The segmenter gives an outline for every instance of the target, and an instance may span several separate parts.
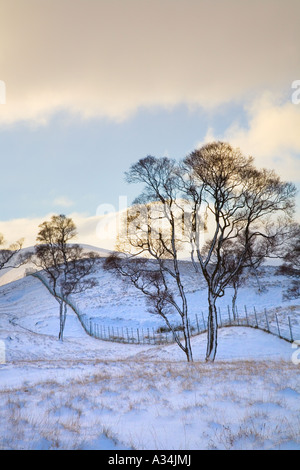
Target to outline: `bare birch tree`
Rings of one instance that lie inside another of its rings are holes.
[[[144,190],[136,200],[136,204],[128,213],[125,236],[119,250],[134,256],[146,255],[155,260],[160,271],[159,279],[167,284],[167,274],[176,281],[177,295],[165,296],[166,291],[160,291],[163,299],[177,298],[177,305],[173,305],[181,315],[183,330],[186,336],[186,349],[191,352],[188,323],[188,306],[179,266],[178,255],[181,245],[189,246],[192,262],[199,276],[206,281],[208,302],[208,324],[206,361],[214,361],[217,350],[218,326],[216,301],[223,296],[227,287],[242,274],[244,269],[257,267],[266,257],[278,256],[288,234],[294,211],[295,185],[283,181],[271,170],[255,168],[253,157],[246,157],[240,151],[223,142],[213,142],[189,154],[180,165],[168,158],[159,159],[149,156],[133,165],[127,175],[127,182],[132,183],[144,183]],[[153,221],[166,224],[156,229]],[[167,266],[166,260],[171,261],[173,267]],[[128,230],[133,224],[134,230]]]
[[[77,234],[75,225],[72,219],[62,215],[57,215],[52,217],[50,221],[43,222],[39,227],[40,229],[37,238],[34,254],[30,260],[39,268],[54,297],[59,305],[59,338],[62,342],[66,320],[67,310],[67,301],[71,294],[79,293],[94,286],[96,282],[94,278],[89,276],[93,273],[97,256],[94,252],[84,253],[82,248],[77,244],[73,244],[69,243]]]
[[[132,208],[128,209],[123,230],[118,243],[117,250],[134,257],[143,256],[155,261],[155,270],[151,272],[143,270],[138,277],[133,267],[141,267],[140,262],[135,264],[127,264],[126,271],[124,260],[118,263],[117,268],[120,274],[124,276],[146,295],[154,310],[165,320],[168,326],[173,332],[175,340],[184,351],[189,362],[193,360],[188,319],[188,306],[179,263],[178,254],[182,226],[178,212],[182,210],[177,204],[178,185],[176,181],[178,177],[176,163],[170,159],[149,156],[132,165],[126,176],[128,183],[144,183],[144,188],[139,197],[135,200]],[[179,316],[184,338],[184,344],[179,344],[178,338],[174,333],[174,329],[168,319],[171,312],[176,312]],[[116,261],[113,266],[116,268]]]
[[[274,172],[266,169],[259,170],[255,168],[253,158],[244,156],[239,149],[232,148],[228,143],[220,142],[212,142],[193,152],[185,158],[184,163],[183,191],[194,205],[194,214],[199,211],[207,216],[208,231],[210,235],[205,246],[200,246],[199,241],[199,217],[193,216],[193,229],[190,234],[191,252],[192,259],[198,270],[205,278],[207,286],[209,313],[208,318],[208,336],[206,356],[206,361],[214,361],[217,349],[217,332],[218,328],[216,302],[218,298],[223,297],[225,289],[249,261],[249,252],[255,258],[256,254],[262,256],[262,249],[257,247],[264,246],[266,253],[275,250],[277,242],[281,240],[285,225],[289,224],[293,214],[294,206],[295,187],[290,183],[282,182]],[[238,242],[239,246],[233,263],[228,263],[228,247],[234,242]]]
[[[20,266],[25,261],[23,256],[21,256],[21,252],[23,245],[24,240],[22,238],[16,242],[10,245],[6,248],[0,248],[0,271],[5,268],[15,268]],[[0,234],[0,247],[5,245],[4,235]]]

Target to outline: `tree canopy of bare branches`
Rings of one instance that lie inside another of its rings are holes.
[[[136,199],[132,208],[128,209],[124,220],[123,229],[120,234],[117,246],[117,250],[128,255],[128,257],[119,259],[115,256],[109,260],[106,266],[117,272],[143,292],[147,297],[147,301],[152,312],[161,316],[172,331],[176,342],[185,353],[188,361],[193,360],[189,331],[187,301],[178,259],[178,250],[180,243],[179,233],[182,225],[178,222],[178,212],[180,208],[177,203],[178,186],[176,182],[178,177],[176,163],[172,159],[149,156],[132,165],[126,176],[128,183],[144,183],[144,188],[142,192]],[[180,340],[170,319],[171,314],[179,314],[180,324],[184,337],[183,344]],[[148,270],[141,257],[145,257],[153,261],[152,268]],[[135,262],[132,257],[136,257]],[[173,286],[171,291],[171,282]]]
[[[21,252],[24,240],[22,238],[16,242],[5,248],[0,249],[0,271],[5,268],[14,268],[20,266],[24,261],[23,257],[21,256]],[[0,247],[5,245],[4,235],[0,234]]]
[[[77,244],[69,243],[77,234],[75,225],[72,219],[62,215],[55,215],[48,221],[43,222],[39,227],[39,231],[34,254],[31,259],[38,269],[42,269],[42,274],[46,279],[56,300],[59,304],[59,317],[60,321],[59,338],[62,342],[65,325],[67,309],[66,301],[71,294],[82,292],[96,284],[95,278],[90,276],[94,271],[97,255],[92,252],[84,253],[82,248]]]
[[[289,242],[285,247],[282,257],[283,261],[282,265],[278,268],[278,273],[285,275],[291,278],[291,281],[289,286],[284,293],[285,298],[300,298],[300,225],[296,223],[291,226]]]
[[[199,227],[195,226],[190,238],[192,251],[200,271],[206,280],[208,291],[209,317],[208,339],[206,357],[208,361],[214,361],[217,348],[217,321],[216,300],[223,295],[225,289],[244,267],[255,264],[264,257],[273,254],[282,242],[284,234],[291,222],[294,210],[295,187],[292,183],[284,182],[272,171],[265,169],[260,170],[255,167],[253,158],[244,156],[240,151],[223,142],[214,142],[205,145],[188,155],[183,162],[184,175],[183,182],[183,189],[187,197],[191,199],[197,209],[201,208],[208,218],[209,236],[204,246],[199,245]]]

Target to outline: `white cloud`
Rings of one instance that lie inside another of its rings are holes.
[[[102,216],[94,216],[88,217],[83,214],[73,213],[67,215],[72,218],[77,228],[78,234],[74,242],[90,245],[101,248],[113,250],[115,246],[118,223],[118,212],[114,214],[110,214]],[[18,239],[25,238],[24,247],[29,247],[35,245],[37,236],[39,229],[39,225],[45,221],[50,219],[53,214],[48,214],[44,217],[15,219],[7,221],[0,221],[0,234],[3,234],[6,244],[9,245],[13,243]]]
[[[298,78],[300,31],[299,27],[300,5],[299,0],[254,0],[247,2],[236,0],[212,1],[208,0],[53,0],[46,2],[39,0],[0,0],[0,62],[1,78],[6,84],[6,104],[0,107],[0,123],[13,123],[20,120],[31,120],[44,125],[55,111],[65,109],[84,117],[105,116],[122,120],[142,106],[173,106],[181,103],[210,107],[233,100],[240,100],[257,90],[287,87]]]
[[[265,93],[246,108],[247,120],[247,127],[242,126],[238,121],[234,123],[221,135],[216,134],[213,128],[208,129],[204,142],[215,140],[224,140],[241,149],[244,154],[251,155],[255,158],[258,167],[266,167],[271,168],[278,172],[283,179],[300,182],[300,105],[296,105],[291,102],[283,102],[275,96],[270,93]]]
[[[7,221],[0,221],[0,233],[3,234],[6,244],[9,245],[13,243],[22,238],[24,238],[24,246],[28,247],[35,244],[36,238],[38,231],[38,227],[47,217],[45,219],[37,218],[30,218],[32,219],[24,218],[14,219]]]

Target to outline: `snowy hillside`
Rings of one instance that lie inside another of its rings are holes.
[[[0,286],[4,285],[22,278],[24,277],[27,270],[34,268],[34,265],[30,262],[26,262],[28,263],[24,264],[17,268],[5,268],[0,271]],[[105,249],[83,244],[79,245],[84,249],[82,250],[87,252],[92,251],[96,252],[100,257],[103,256],[103,257],[107,256],[110,251]],[[24,255],[29,254],[33,252],[33,247],[29,247],[21,250],[20,255]]]
[[[126,283],[113,274],[102,270],[106,252],[101,253],[104,257],[98,260],[96,273],[97,285],[82,294],[73,295],[72,299],[83,317],[105,327],[123,328],[152,328],[156,329],[166,326],[161,318],[150,314],[143,294],[134,287]],[[57,303],[40,281],[31,276],[23,277],[27,268],[23,265],[22,274],[15,271],[16,281],[0,286],[0,312],[6,312],[15,313],[18,318],[18,323],[24,327],[41,334],[56,334],[58,326],[58,307]],[[283,300],[282,295],[290,280],[281,276],[275,275],[276,267],[266,267],[261,270],[260,283],[263,288],[263,293],[258,291],[257,281],[254,276],[249,278],[246,285],[240,288],[237,300],[237,305],[240,317],[245,317],[245,305],[249,316],[254,315],[254,307],[259,315],[267,309],[268,314],[272,316],[276,311],[279,318],[287,329],[287,315],[291,319],[295,332],[300,334],[299,307],[298,303],[293,300]],[[207,317],[207,293],[204,280],[195,272],[191,263],[183,260],[180,265],[188,301],[190,320],[191,324],[195,324],[196,314],[202,322]],[[71,336],[81,334],[81,326],[70,308],[66,324],[65,336]],[[228,319],[228,308],[231,304],[233,290],[228,288],[225,294],[218,302],[221,319]],[[179,319],[174,315],[174,324]]]
[[[241,327],[219,329],[219,342],[216,363],[205,364],[206,333],[191,338],[195,363],[187,364],[183,352],[174,344],[157,346],[113,343],[101,341],[86,335],[72,309],[68,312],[64,343],[58,341],[58,305],[38,279],[28,276],[0,286],[0,387],[0,448],[7,449],[221,449],[300,449],[300,394],[299,365],[292,358],[297,358],[297,352],[289,342],[256,329]],[[106,325],[159,328],[163,322],[148,312],[141,293],[102,269],[103,260],[98,261],[98,286],[75,297],[76,304],[87,317]],[[280,320],[288,314],[295,325],[299,325],[300,307],[296,301],[282,301],[282,292],[287,280],[274,274],[274,268],[266,268],[260,282],[268,289],[259,295],[255,279],[251,279],[238,293],[238,305],[242,313],[245,304],[250,312],[255,305],[257,311],[277,312]],[[202,311],[206,315],[206,292],[188,262],[182,264],[188,295],[191,316]],[[226,314],[231,295],[230,289],[219,304],[220,310]]]

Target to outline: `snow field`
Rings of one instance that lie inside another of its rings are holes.
[[[293,350],[290,344],[264,332],[246,328],[225,328],[219,331],[219,353],[216,363],[210,365],[203,362],[206,340],[205,334],[193,338],[192,343],[196,363],[191,364],[185,362],[183,354],[175,345],[152,347],[101,342],[87,336],[84,343],[81,338],[67,338],[62,345],[56,338],[25,331],[16,326],[7,352],[8,362],[0,366],[0,448],[9,449],[166,449],[265,449],[300,448],[299,369],[290,359]]]
[[[0,338],[5,350],[5,360],[0,366],[0,449],[147,449],[162,450],[225,449],[300,449],[300,392],[299,365],[293,363],[291,357],[295,351],[290,343],[259,330],[242,327],[223,328],[219,330],[217,359],[214,364],[205,364],[206,333],[192,338],[194,363],[188,364],[182,351],[175,344],[157,346],[111,343],[97,340],[86,335],[74,313],[70,310],[67,318],[64,343],[58,342],[58,312],[57,303],[37,279],[26,277],[0,287]],[[77,299],[81,309],[108,325],[118,325],[159,327],[162,322],[148,313],[142,298],[136,291],[111,278],[110,274],[99,271],[99,286]],[[299,324],[299,306],[292,301],[282,302],[282,279],[266,273],[265,283],[269,290],[261,295],[257,294],[253,282],[244,287],[239,294],[240,305],[252,303],[259,310],[265,307],[283,317],[288,313],[295,324]],[[191,309],[195,312],[205,308],[205,292],[197,292],[195,280],[186,264]],[[231,300],[229,292],[225,301]]]
[[[86,448],[109,449],[183,449],[300,449],[299,384],[294,365],[283,361],[269,362],[264,361],[220,362],[213,365],[147,361],[135,359],[123,361],[106,361],[91,365],[86,364],[81,376],[77,368],[74,378],[56,379],[50,376],[39,382],[25,381],[22,386],[2,389],[0,393],[0,410],[1,447],[8,449],[82,449]]]

